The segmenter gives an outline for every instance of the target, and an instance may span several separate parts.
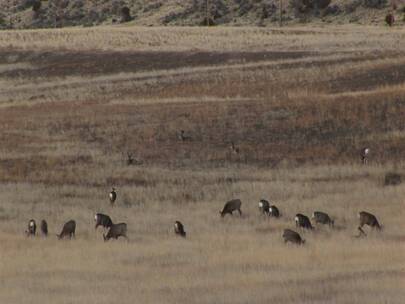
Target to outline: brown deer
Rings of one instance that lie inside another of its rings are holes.
[[[176,221],[174,225],[174,228],[175,234],[179,235],[183,237],[186,237],[186,232],[185,232],[183,224],[179,221]]]
[[[121,236],[124,237],[128,242],[127,231],[127,224],[125,223],[120,223],[118,224],[112,224],[112,225],[109,230],[108,229],[107,235],[103,234],[104,241],[107,241],[112,238],[115,239],[119,239],[117,238]]]
[[[58,236],[57,234],[58,239],[62,239],[66,237],[70,237],[68,238],[70,239],[75,236],[76,222],[73,220],[69,220],[71,221],[66,222],[63,227],[61,232]]]
[[[46,237],[48,234],[48,226],[47,222],[43,219],[41,222],[40,227],[42,234],[42,235]]]
[[[358,215],[359,219],[359,227],[362,228],[363,228],[364,225],[367,225],[374,229],[381,230],[382,228],[377,219],[373,214],[364,211],[360,211]]]
[[[315,223],[323,224],[331,226],[334,226],[334,220],[332,220],[328,214],[320,211],[314,211],[312,215],[312,219],[314,219]]]
[[[27,236],[35,236],[36,232],[36,227],[37,229],[36,223],[34,219],[31,219],[28,224],[28,228],[25,232]]]
[[[111,218],[107,215],[99,213],[96,213],[94,217],[94,221],[96,222],[95,227],[96,230],[99,227],[97,226],[101,226],[105,229],[110,228],[112,225],[113,224]]]
[[[263,214],[269,214],[270,203],[266,200],[265,199],[261,199],[259,202],[259,211]]]
[[[222,215],[220,216],[223,217],[227,214],[231,214],[232,216],[233,211],[237,210],[238,211],[240,216],[242,216],[241,205],[242,203],[240,199],[234,199],[229,201],[224,205],[224,206],[222,211],[218,212]]]
[[[116,189],[113,187],[111,192],[109,194],[109,198],[111,206],[114,206],[115,200],[116,202],[117,196]]]
[[[313,229],[313,227],[308,217],[302,214],[296,214],[295,219],[296,226],[299,227],[306,229]]]
[[[294,231],[289,229],[285,229],[282,236],[284,239],[284,241],[285,243],[290,242],[295,244],[300,245],[304,244],[305,242],[298,233]]]

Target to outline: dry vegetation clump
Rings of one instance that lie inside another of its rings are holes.
[[[405,271],[403,260],[405,245],[403,213],[405,189],[402,182],[395,187],[385,187],[388,171],[404,177],[405,57],[403,43],[404,29],[347,27],[265,29],[245,28],[113,28],[0,32],[0,216],[0,303],[7,303],[181,303],[403,303]],[[302,247],[283,243],[283,229],[295,229],[294,216],[299,213],[309,216],[315,211],[327,212],[334,221],[334,228],[313,223],[314,231],[298,231],[306,242]],[[94,213],[108,214],[115,223],[127,223],[128,242],[120,239],[103,242],[102,232],[94,229]],[[359,239],[357,213],[364,210],[375,215],[384,228],[380,233],[363,226],[368,236]],[[29,219],[47,220],[49,237],[24,237]],[[219,217],[218,211],[231,199],[241,199],[242,216]],[[55,235],[70,218],[76,221],[75,240],[58,241]],[[259,214],[258,201],[265,198],[280,209],[281,217],[277,219]],[[176,220],[186,226],[187,238],[177,238],[172,228]],[[370,147],[367,165],[361,163],[360,149]],[[117,191],[117,199],[112,208],[107,195],[113,186]]]

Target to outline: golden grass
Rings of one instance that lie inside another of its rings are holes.
[[[405,191],[403,184],[395,187],[383,186],[385,173],[394,171],[404,175],[404,76],[403,29],[346,26],[274,29],[252,28],[150,28],[106,27],[101,28],[0,32],[0,39],[0,128],[0,284],[0,303],[389,303],[404,303],[405,266],[403,262],[405,243],[403,214]],[[284,228],[294,228],[294,215],[299,212],[309,215],[316,210],[325,211],[335,218],[336,230],[318,226],[314,232],[300,232],[307,241],[302,247],[284,244],[281,235]],[[108,213],[115,222],[128,222],[129,243],[122,240],[103,243],[101,230],[94,232],[94,212]],[[368,238],[357,239],[358,213],[361,209],[374,213],[385,227],[381,234],[367,230]],[[50,234],[48,238],[26,238],[23,233],[30,218],[48,220]],[[218,212],[226,200],[237,197],[242,200],[243,216],[220,218]],[[278,221],[260,216],[257,204],[263,197],[279,206],[282,216]],[[77,240],[58,241],[55,235],[69,218],[77,221]],[[359,149],[366,145],[371,147],[370,165],[359,165]],[[183,222],[188,235],[186,239],[177,238],[172,231],[175,219]],[[118,189],[117,207],[110,208],[107,195],[113,185]],[[128,150],[144,162],[141,166],[128,166],[125,161]],[[193,140],[179,143],[176,135],[182,128]],[[177,65],[167,67],[164,63],[169,52],[178,59]],[[240,155],[231,155],[228,148],[232,140],[241,149]],[[136,62],[116,60],[117,53],[124,52]],[[51,57],[63,50],[64,54],[55,63]],[[49,63],[34,57],[47,53]],[[188,58],[198,51],[205,50],[192,60]],[[97,62],[92,61],[92,55],[102,56]],[[109,60],[124,70],[108,65]],[[154,52],[159,57],[146,57]]]

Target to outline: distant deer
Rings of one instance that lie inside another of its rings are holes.
[[[95,213],[94,219],[96,223],[95,225],[95,229],[99,228],[98,227],[98,226],[102,226],[105,229],[110,228],[112,225],[113,224],[111,218],[107,215],[99,213],[97,213],[96,215]]]
[[[259,202],[259,211],[263,214],[269,214],[270,203],[266,200],[265,199],[261,199]]]
[[[126,162],[128,166],[133,165],[141,165],[143,162],[140,160],[133,157],[132,153],[127,152],[127,160]]]
[[[113,187],[111,192],[109,194],[109,198],[111,206],[114,206],[115,200],[116,202],[117,196],[116,189]]]
[[[40,227],[42,234],[42,235],[46,237],[48,234],[48,226],[47,222],[43,219],[41,222]]]
[[[190,136],[186,136],[185,133],[184,129],[183,131],[182,129],[178,134],[178,139],[183,142],[188,141],[192,140],[191,139],[191,137]]]
[[[28,224],[28,228],[25,232],[27,236],[35,236],[36,232],[36,223],[34,219],[31,219]]]
[[[320,211],[316,211],[312,213],[312,218],[315,222],[316,223],[323,224],[331,226],[334,226],[334,220],[331,219],[328,214]]]
[[[185,232],[183,224],[179,221],[176,221],[174,225],[174,228],[175,234],[179,235],[183,237],[186,237],[186,232]]]
[[[234,199],[229,201],[224,205],[224,206],[222,211],[218,212],[222,215],[220,216],[223,217],[227,214],[231,214],[232,216],[233,211],[237,210],[239,212],[240,216],[242,216],[241,205],[242,203],[240,199]]]
[[[312,226],[310,221],[308,217],[302,214],[296,214],[295,219],[296,226],[299,227],[306,229],[313,229],[313,226]]]
[[[70,239],[75,236],[76,222],[73,220],[69,220],[71,221],[66,222],[63,227],[61,232],[58,236],[57,234],[58,239],[62,239],[66,237],[69,237]]]
[[[362,149],[360,155],[361,155],[361,159],[363,164],[367,164],[368,162],[368,157],[370,150],[368,147],[366,147]]]
[[[112,225],[108,231],[107,235],[103,234],[104,241],[107,241],[112,238],[114,239],[118,239],[119,236],[126,238],[128,242],[127,231],[127,224],[125,223],[120,223],[118,224],[112,224]]]
[[[394,25],[395,19],[394,14],[390,12],[390,13],[387,14],[385,18],[385,21],[387,25],[391,27],[392,26]]]
[[[290,242],[295,244],[300,245],[304,244],[305,242],[298,233],[294,231],[289,229],[285,229],[282,236],[284,239],[284,241],[285,243]]]
[[[364,211],[360,211],[358,215],[359,219],[359,226],[360,230],[365,225],[367,225],[374,229],[381,230],[382,228],[377,219],[373,214]]]

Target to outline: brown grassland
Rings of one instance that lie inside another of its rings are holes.
[[[283,28],[171,28],[113,27],[12,31],[0,31],[0,303],[369,303],[405,303],[405,186],[383,186],[386,172],[405,174],[405,29],[351,26],[309,27]],[[299,212],[309,215],[316,210],[325,211],[335,218],[336,229],[317,226],[314,232],[300,232],[306,241],[304,246],[285,245],[281,236],[284,228],[294,228],[294,215]],[[121,239],[104,243],[101,230],[94,231],[94,212],[108,213],[115,222],[127,222],[129,242]],[[362,209],[376,214],[385,229],[379,233],[367,229],[367,238],[357,238],[358,214]],[[48,220],[50,237],[25,238],[24,232],[30,218]],[[241,198],[243,216],[219,218],[218,210],[231,198]],[[268,199],[279,207],[283,217],[276,220],[262,217],[257,209],[260,198]],[[77,221],[76,240],[58,242],[55,235],[69,218]],[[186,240],[173,235],[174,220],[183,221],[187,232]],[[366,145],[371,148],[369,165],[360,164],[359,150]],[[115,208],[109,207],[108,194],[112,186],[117,188],[118,198]],[[125,162],[127,151],[143,163],[130,165]],[[176,135],[182,129],[191,139],[181,143]],[[240,148],[238,156],[229,152],[231,141]]]

